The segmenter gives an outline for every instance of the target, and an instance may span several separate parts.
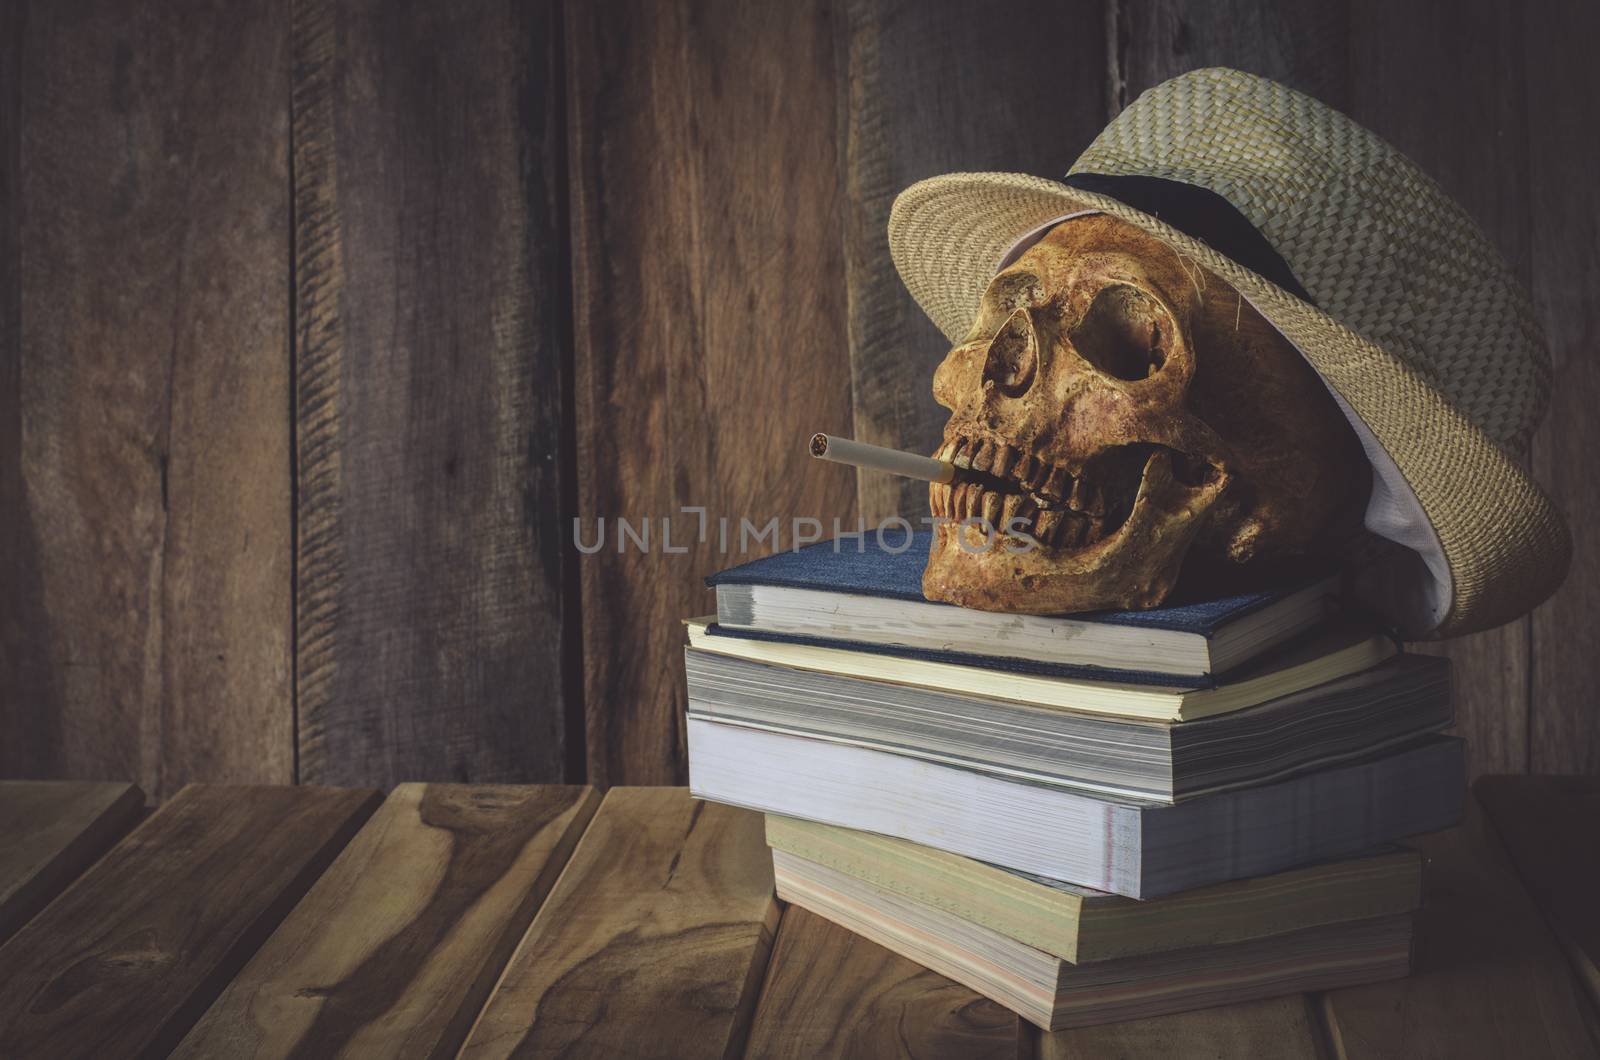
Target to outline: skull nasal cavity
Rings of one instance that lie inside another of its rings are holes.
[[[1001,392],[1013,397],[1019,396],[1029,389],[1037,373],[1038,349],[1036,334],[1026,309],[1019,309],[1010,316],[991,341],[987,353],[983,375],[984,383],[993,383]]]

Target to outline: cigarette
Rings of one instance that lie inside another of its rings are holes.
[[[820,433],[811,437],[810,450],[812,457],[877,470],[905,477],[938,483],[948,484],[957,477],[957,469],[954,463]]]

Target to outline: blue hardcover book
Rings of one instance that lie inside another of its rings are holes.
[[[730,568],[706,579],[717,595],[717,622],[706,631],[711,636],[799,643],[1000,669],[1021,673],[1179,687],[1205,687],[1224,674],[1320,624],[1328,617],[1336,582],[1328,576],[1299,578],[1276,589],[1145,610],[1042,616],[984,612],[926,600],[920,588],[932,533],[916,532],[905,549],[886,547],[872,534],[818,543]]]

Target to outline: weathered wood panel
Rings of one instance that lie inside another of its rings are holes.
[[[1025,4],[995,18],[956,4],[872,0],[784,5],[521,4],[508,0],[410,6],[367,0],[118,5],[102,0],[0,4],[0,585],[0,775],[134,778],[158,798],[190,779],[292,780],[297,746],[308,779],[382,782],[413,779],[676,781],[684,775],[678,619],[711,606],[700,577],[739,558],[739,520],[816,516],[824,528],[925,509],[917,486],[808,464],[797,441],[817,426],[924,449],[943,420],[927,389],[943,343],[902,290],[882,241],[889,202],[906,183],[953,168],[1060,172],[1105,119],[1148,85],[1194,66],[1225,63],[1279,78],[1349,111],[1415,158],[1475,215],[1531,283],[1558,364],[1552,411],[1531,462],[1579,533],[1572,578],[1533,619],[1437,648],[1453,657],[1472,770],[1600,770],[1600,723],[1588,705],[1600,665],[1580,635],[1600,614],[1600,479],[1587,471],[1595,435],[1596,225],[1591,6],[1235,0]],[[581,558],[571,546],[571,515],[608,519],[602,553]],[[652,521],[651,555],[617,554],[617,516]],[[689,504],[707,507],[712,540],[699,542]],[[732,556],[716,546],[717,516],[731,518]]]
[[[21,157],[21,60],[24,14],[22,4],[0,4],[0,581],[7,589],[0,597],[0,726],[34,748],[59,744],[49,656],[37,650],[37,634],[25,625],[36,620],[41,596],[34,559],[38,547],[24,506],[25,486],[20,457],[22,445],[21,364]],[[12,770],[11,755],[0,751],[0,773]],[[51,774],[51,763],[39,762],[29,773]]]
[[[0,944],[136,823],[144,807],[144,793],[132,784],[55,781],[0,781]]]
[[[13,61],[5,63],[5,221],[0,367],[0,585],[0,775],[133,779],[158,798],[192,778],[292,780],[288,313],[288,20],[283,4],[194,0],[130,7],[107,0],[5,4]]]
[[[573,5],[568,26],[579,505],[587,542],[606,519],[604,543],[581,561],[589,781],[598,784],[678,783],[686,777],[681,620],[714,607],[702,577],[774,546],[749,540],[750,556],[740,557],[740,519],[760,528],[776,518],[787,548],[792,516],[855,527],[855,478],[845,467],[819,467],[803,450],[811,431],[848,429],[850,406],[841,252],[830,9],[822,2],[661,4],[639,1]],[[616,519],[651,524],[647,549],[619,535]],[[680,512],[685,505],[706,509],[706,540],[696,516]],[[721,518],[730,520],[727,549],[719,544]]]
[[[1041,1035],[1038,1060],[1097,1060],[1106,1056],[1123,1060],[1161,1060],[1168,1057],[1269,1058],[1276,1060],[1320,1060],[1325,1054],[1319,1020],[1309,995],[1295,995],[1266,1000]]]
[[[685,789],[613,788],[608,794],[568,865],[506,969],[461,1053],[462,1058],[602,1056],[678,1059],[740,1056],[780,916],[760,814],[691,799]]]
[[[1549,419],[1533,441],[1533,470],[1566,515],[1574,535],[1573,563],[1565,586],[1532,619],[1530,771],[1600,773],[1600,712],[1593,708],[1600,685],[1600,653],[1595,650],[1593,631],[1600,627],[1600,476],[1593,465],[1600,448],[1600,357],[1600,187],[1594,177],[1600,169],[1600,142],[1592,132],[1600,121],[1600,69],[1592,43],[1600,39],[1600,8],[1581,0],[1525,6],[1524,48],[1527,113],[1521,124],[1529,157],[1532,277],[1536,306],[1552,350],[1555,378]],[[1495,163],[1521,148],[1514,142],[1497,144]]]
[[[563,494],[572,456],[561,437],[564,334],[561,143],[556,5],[497,0],[403,6],[375,0],[294,0],[295,280],[298,739],[302,780],[390,784],[406,780],[551,781],[563,775],[570,595]]]
[[[967,988],[922,967],[803,908],[791,905],[785,911],[751,1035],[747,1056],[767,1058],[921,1058],[1010,1058],[1031,1049],[1032,1033],[1016,1015]]]
[[[1351,1060],[1407,1056],[1490,1057],[1518,1056],[1569,1057],[1592,1056],[1595,1047],[1586,1028],[1587,1006],[1559,948],[1517,876],[1476,801],[1470,799],[1466,823],[1456,829],[1407,841],[1427,855],[1423,904],[1417,915],[1412,974],[1408,979],[1341,989],[1322,995],[1324,1015],[1339,1056]]]
[[[1113,114],[1149,87],[1189,70],[1211,66],[1227,66],[1268,77],[1341,108],[1346,104],[1348,0],[1150,0],[1138,3],[1112,2],[1113,22],[1109,32]]]
[[[838,9],[839,161],[845,207],[844,252],[855,438],[877,444],[927,453],[937,448],[948,413],[934,402],[930,388],[934,371],[949,345],[906,291],[889,256],[885,226],[897,193],[919,179],[956,171],[1017,171],[1058,178],[1106,122],[1108,83],[1105,49],[1105,5],[1099,0],[1007,4],[1005,15],[954,0],[850,0]],[[922,483],[865,470],[859,472],[861,515],[870,527],[897,513],[915,521],[928,514],[927,486]]]
[[[454,1057],[504,965],[562,869],[601,799],[594,788],[432,785],[399,785],[185,1039],[176,1056],[329,1056]]]
[[[282,786],[253,788],[191,786],[183,789],[0,948],[0,1056],[37,1057],[166,1055],[356,831],[380,800],[375,792]]]

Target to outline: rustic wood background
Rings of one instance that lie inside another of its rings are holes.
[[[927,449],[941,422],[927,386],[943,345],[896,282],[882,232],[892,195],[915,178],[962,168],[1061,173],[1105,121],[1148,85],[1192,67],[1225,63],[1281,79],[1347,111],[1419,161],[1466,205],[1532,286],[1553,349],[1559,383],[1531,465],[1572,519],[1579,547],[1567,587],[1528,620],[1432,649],[1453,657],[1473,772],[1600,772],[1596,619],[1600,604],[1600,483],[1589,462],[1600,441],[1600,197],[1599,10],[1587,0],[1420,2],[1384,0],[1027,0],[999,5],[905,0],[620,2],[328,0],[13,0],[0,15],[0,775],[132,778],[158,797],[193,779],[390,785],[403,780],[670,782],[684,779],[680,618],[711,607],[700,578],[720,565],[714,521],[812,516],[849,527],[925,506],[919,492],[874,476],[806,465],[797,441],[816,428]],[[570,526],[621,516],[654,523],[652,550],[578,554]],[[713,532],[701,543],[692,506],[704,507]],[[661,550],[661,517],[685,552]]]

